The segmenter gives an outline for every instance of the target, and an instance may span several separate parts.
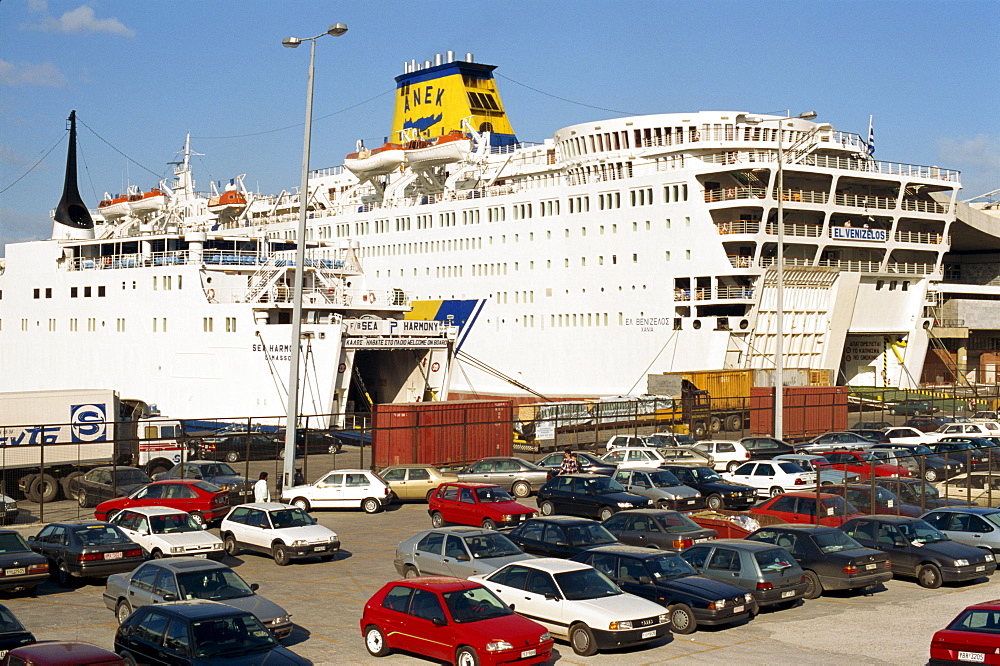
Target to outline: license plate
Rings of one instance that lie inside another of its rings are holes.
[[[687,499],[686,504],[695,504],[696,500],[688,500]]]
[[[958,659],[961,661],[974,662],[978,662],[982,663],[985,662],[985,654],[981,653],[958,651]]]
[[[536,649],[528,649],[530,650],[526,650],[522,651],[520,656],[522,659],[532,657],[536,655]]]
[[[26,574],[26,568],[17,568],[13,569],[6,569],[4,573],[8,576],[15,575],[22,575]]]
[[[654,638],[656,635],[656,630],[649,630],[651,631],[646,631],[641,634],[641,638],[643,639]]]
[[[195,553],[197,554],[192,555],[197,558],[203,558],[203,559],[207,558],[207,554],[203,553]]]
[[[699,538],[694,540],[694,543],[700,543],[710,541],[710,539],[708,538]]]
[[[735,614],[741,613],[745,610],[745,606],[741,605],[742,606],[738,606],[734,607],[733,612]]]
[[[795,593],[794,590],[790,590],[781,593],[781,598],[786,598],[793,597]]]
[[[977,572],[981,572],[986,570],[986,566],[984,565],[980,565],[982,566],[977,566],[975,570]]]
[[[326,550],[328,548],[325,546],[317,546],[315,547],[314,548],[314,552],[321,552]]]
[[[877,564],[871,563],[872,564],[867,564],[865,568],[868,570],[872,570],[877,568]]]
[[[110,552],[104,554],[104,559],[107,560],[120,559],[124,556],[122,552]]]

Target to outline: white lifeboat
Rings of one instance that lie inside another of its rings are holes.
[[[247,201],[243,194],[238,191],[234,181],[230,181],[224,192],[216,196],[210,197],[208,204],[208,209],[210,213],[221,216],[233,216],[243,211],[247,205]]]
[[[346,155],[344,166],[353,173],[360,178],[385,175],[400,167],[406,157],[402,144],[384,143],[382,147],[370,150],[359,145],[357,152]]]
[[[130,202],[131,211],[137,214],[146,214],[162,210],[166,205],[166,195],[158,188],[154,188],[149,191],[145,192],[137,199]]]
[[[112,197],[106,192],[105,197],[98,205],[98,212],[108,221],[116,220],[125,216],[129,213],[131,209],[129,201],[129,195],[120,195]]]
[[[405,150],[407,164],[412,168],[425,168],[463,161],[467,159],[471,151],[471,141],[461,131],[453,131],[448,134],[440,136],[428,144]]]

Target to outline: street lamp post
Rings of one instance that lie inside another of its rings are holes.
[[[325,35],[340,36],[347,32],[347,25],[337,22],[322,34],[309,38],[286,37],[281,41],[285,47],[296,48],[304,41],[309,41],[311,45],[307,87],[305,125],[301,177],[299,220],[296,241],[289,379],[282,487],[287,488],[294,484],[295,446],[299,405],[299,371],[302,313],[308,196],[308,178],[311,142],[314,71],[316,40]]]

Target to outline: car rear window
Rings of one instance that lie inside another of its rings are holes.
[[[947,628],[951,630],[970,631],[979,633],[1000,634],[1000,611],[983,609],[968,609],[951,623]]]
[[[796,565],[795,561],[785,549],[771,549],[754,553],[754,557],[762,573],[776,573],[792,567]]]
[[[17,552],[28,551],[29,549],[22,537],[16,533],[9,533],[5,534],[0,534],[0,553]]]
[[[191,485],[205,492],[210,493],[217,493],[222,491],[222,488],[214,484],[204,481],[196,481]]]
[[[93,526],[79,527],[72,530],[81,544],[85,546],[92,546],[128,542],[132,542],[118,527],[107,525],[91,525]]]
[[[801,473],[806,471],[797,464],[789,462],[778,463],[781,470],[787,473]]]

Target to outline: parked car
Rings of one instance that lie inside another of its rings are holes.
[[[78,666],[82,664],[89,666],[124,666],[125,662],[117,653],[84,642],[76,641],[45,641],[16,648],[7,653],[2,662],[3,666]]]
[[[841,530],[827,526],[795,525],[775,525],[758,529],[746,538],[751,541],[765,542],[783,548],[791,554],[804,572],[806,584],[804,599],[818,598],[826,590],[870,589],[891,579],[892,573],[889,558],[884,552],[863,546]]]
[[[747,508],[757,501],[757,492],[755,488],[746,484],[729,481],[723,478],[711,467],[704,466],[692,467],[672,465],[665,465],[660,469],[671,472],[684,484],[699,491],[704,498],[707,508],[714,510],[724,509],[743,510]]]
[[[967,444],[974,448],[979,450],[981,459],[980,462],[982,467],[995,469],[1000,458],[1000,448],[998,448],[998,439],[994,437],[985,437],[969,435],[950,435],[942,437],[937,444],[951,444],[960,443]]]
[[[476,526],[491,530],[515,526],[536,515],[536,510],[516,501],[502,486],[482,483],[443,483],[429,499],[428,510],[432,526],[438,528],[448,523]]]
[[[901,516],[876,515],[850,520],[839,528],[864,546],[884,551],[889,555],[894,575],[916,577],[918,583],[925,588],[937,588],[944,582],[956,582],[972,580],[989,576],[997,569],[993,554],[952,541],[939,531],[921,519]]]
[[[751,458],[750,453],[741,442],[725,440],[704,440],[693,445],[693,447],[704,452],[712,457],[713,467],[717,470],[731,472]]]
[[[681,465],[691,467],[714,466],[714,461],[711,455],[690,445],[667,447],[661,447],[656,449],[662,459],[660,466],[669,465]],[[626,461],[625,466],[634,466]]]
[[[582,474],[556,475],[538,492],[537,501],[540,513],[545,516],[556,514],[591,517],[605,520],[618,511],[624,509],[649,507],[652,503],[649,498],[631,493],[627,493],[622,485],[613,479],[602,475]]]
[[[187,479],[204,480],[217,486],[230,493],[230,504],[239,504],[244,502],[253,501],[253,482],[241,475],[228,464],[224,462],[218,462],[202,460],[198,461],[190,461],[174,465],[170,470],[156,475],[156,480],[177,479]]]
[[[553,641],[547,629],[537,622],[517,614],[490,589],[480,582],[448,577],[435,577],[389,582],[365,603],[360,625],[366,648],[372,656],[381,657],[393,650],[402,650],[462,666],[478,664],[532,664],[550,660]]]
[[[945,629],[935,632],[930,644],[930,664],[975,663],[996,663],[996,655],[1000,646],[1000,599],[972,605],[960,612],[956,618],[949,623]]]
[[[989,453],[961,436],[950,436],[928,446],[934,453],[943,457],[947,462],[960,462],[963,471],[984,470],[990,468],[990,458]]]
[[[226,435],[195,438],[188,440],[195,451],[194,457],[210,460],[218,460],[230,463],[236,463],[242,460],[284,459],[284,444],[270,435],[262,433],[231,433]],[[297,458],[302,452],[297,449]]]
[[[837,526],[841,524],[849,517],[862,515],[851,503],[840,496],[828,493],[825,487],[818,498],[819,507],[817,511],[817,494],[813,492],[794,492],[777,495],[750,509],[751,514],[774,516],[787,523],[815,524],[818,513],[820,525]]]
[[[337,454],[343,449],[343,441],[334,433],[317,429],[309,429],[299,428],[296,432],[296,457],[300,457],[304,452],[311,455],[320,454]],[[274,432],[271,437],[279,449],[284,449],[287,432],[282,428]],[[278,459],[284,458],[284,452],[279,450]]]
[[[791,462],[773,461],[747,462],[731,473],[725,473],[721,476],[728,481],[738,482],[756,488],[758,495],[765,497],[772,497],[790,490],[809,490],[815,488],[816,482],[816,472],[807,472],[797,465]]]
[[[766,460],[778,455],[795,453],[795,448],[790,444],[774,437],[764,436],[743,437],[739,442],[750,454],[750,460]]]
[[[961,435],[975,437],[996,437],[1000,436],[1000,424],[990,421],[982,421],[980,422],[961,422],[945,424],[941,425],[934,434],[940,437],[951,435]]]
[[[419,500],[428,501],[437,488],[444,482],[457,480],[457,475],[449,472],[444,472],[434,466],[419,464],[405,464],[386,467],[379,472],[379,477],[389,485],[390,491],[390,502],[398,500]]]
[[[280,644],[253,613],[205,598],[147,605],[139,608],[121,624],[115,634],[114,645],[116,651],[131,663],[155,663],[182,666],[218,662],[222,659],[236,657],[241,665],[255,666],[267,664],[308,665],[313,663],[297,655]]]
[[[920,479],[903,479],[881,478],[877,477],[874,482],[878,486],[884,488],[895,495],[904,503],[916,506],[922,506],[924,510],[928,510],[944,506],[970,506],[972,503],[959,499],[950,499],[942,497],[936,487]]]
[[[1000,475],[985,471],[960,474],[935,485],[941,496],[946,499],[970,502],[980,506],[993,507],[1000,506]]]
[[[865,429],[852,429],[853,432],[866,439],[878,443],[887,443],[889,440],[888,436],[885,431],[881,430]]]
[[[704,507],[704,503],[700,493],[696,490],[685,485],[671,472],[662,469],[652,470],[644,468],[637,469],[619,468],[614,475],[614,479],[620,483],[627,492],[649,498],[657,508],[668,508],[680,510],[691,510]]]
[[[613,543],[617,543],[617,539],[599,523],[590,519],[567,516],[551,516],[531,519],[507,534],[508,538],[524,551],[528,553],[545,557],[558,557],[567,558],[589,548]]]
[[[586,564],[549,558],[542,558],[510,564],[487,576],[476,576],[471,579],[486,586],[517,612],[537,620],[554,636],[568,640],[575,653],[584,656],[592,655],[599,650],[621,648],[648,643],[669,635],[669,621],[664,607],[623,591],[603,574]]]
[[[130,539],[141,546],[154,560],[165,557],[188,556],[221,560],[225,555],[222,539],[199,526],[186,512],[165,507],[151,506],[124,510],[115,515],[109,522],[119,528]]]
[[[859,421],[848,428],[851,430],[884,430],[893,427],[893,423],[885,421]]]
[[[910,472],[900,465],[880,463],[877,457],[869,451],[849,450],[827,450],[817,452],[828,460],[833,468],[859,474],[861,481],[867,481],[873,474],[877,477],[911,477]]]
[[[1000,552],[1000,509],[985,507],[942,507],[930,511],[921,516],[923,520],[940,531],[948,538],[959,543],[984,549],[996,554]]]
[[[31,550],[19,532],[12,530],[6,530],[0,529],[0,570],[4,571],[0,579],[0,590],[25,590],[34,596],[36,592],[37,585],[47,579],[50,573],[48,561],[45,557]]]
[[[914,428],[926,433],[935,431],[944,424],[956,422],[953,418],[945,416],[919,416],[907,420],[903,425]]]
[[[610,437],[606,445],[606,451],[610,451],[621,448],[641,448],[645,447],[656,448],[660,445],[658,441],[635,435],[629,435],[617,434]]]
[[[663,455],[655,448],[629,447],[631,448],[617,448],[607,453],[599,458],[605,463],[620,466],[626,466],[634,468],[642,467],[649,468],[656,468],[667,462]]]
[[[943,457],[934,453],[935,452],[925,444],[892,442],[877,444],[868,450],[878,457],[878,451],[883,450],[895,451],[908,457],[914,464],[908,467],[914,476],[918,476],[931,483],[952,476],[961,472],[963,468],[962,462],[955,460],[947,460]]]
[[[879,442],[862,436],[855,431],[838,431],[825,433],[817,436],[796,448],[801,452],[814,453],[830,450],[867,448]]]
[[[701,576],[682,558],[675,553],[661,553],[633,546],[612,545],[596,548],[574,556],[571,560],[590,565],[610,579],[625,592],[656,602],[667,609],[672,633],[689,634],[695,631],[699,625],[716,626],[750,619],[756,609],[752,594],[731,584]]]
[[[375,473],[368,470],[356,469],[333,470],[312,484],[298,485],[282,490],[281,495],[282,501],[296,506],[304,511],[309,511],[315,508],[360,508],[367,513],[372,514],[381,511],[390,501],[390,486]]]
[[[280,640],[289,636],[293,628],[289,613],[280,606],[256,593],[258,584],[249,585],[231,568],[223,564],[190,557],[181,557],[167,560],[151,561],[130,572],[109,577],[103,596],[105,606],[115,613],[119,624],[123,623],[135,609],[142,606],[180,600],[200,599],[217,601],[254,614],[275,637]]]
[[[774,460],[786,460],[794,463],[806,471],[815,472],[820,485],[824,486],[837,483],[852,482],[860,480],[860,475],[854,472],[833,468],[829,460],[820,455],[795,453],[797,454],[784,454],[775,456]]]
[[[135,467],[111,466],[100,466],[92,469],[83,474],[72,477],[67,477],[69,491],[67,495],[76,499],[81,508],[90,507],[107,500],[128,495],[153,481],[143,470]]]
[[[66,587],[72,584],[73,578],[100,578],[126,571],[130,571],[146,560],[146,556],[141,547],[132,540],[116,526],[104,522],[86,521],[76,522],[59,522],[46,525],[35,535],[28,538],[27,542],[29,547],[48,561],[48,570],[52,572],[59,585]]]
[[[463,526],[438,528],[421,532],[397,545],[394,565],[398,573],[407,578],[425,575],[440,575],[466,578],[472,575],[489,573],[507,564],[529,558],[519,547],[503,534],[492,530]]]
[[[126,497],[109,500],[98,504],[94,513],[96,520],[110,520],[118,512],[127,508],[150,506],[164,506],[185,511],[190,514],[193,520],[200,525],[208,525],[221,519],[229,511],[229,494],[216,485],[201,480],[181,479],[156,481],[138,489]]]
[[[916,416],[933,414],[940,411],[940,408],[929,401],[907,401],[893,404],[888,407],[891,414]]]
[[[553,474],[552,470],[544,468],[515,457],[499,457],[497,458],[485,458],[470,465],[458,473],[458,480],[464,482],[474,482],[500,485],[518,498],[525,498],[542,487]]]
[[[937,441],[937,437],[913,427],[908,426],[888,427],[884,432],[890,443],[899,444],[929,444]]]
[[[758,607],[781,605],[788,607],[795,605],[803,596],[807,587],[803,570],[786,550],[769,544],[739,539],[721,539],[691,546],[680,554],[701,575],[735,585],[752,594]]]
[[[924,511],[918,506],[903,502],[890,490],[876,483],[874,490],[874,502],[872,495],[872,483],[860,484],[839,484],[823,489],[844,497],[857,508],[857,513],[866,515],[877,514],[886,514],[919,517]]]
[[[36,639],[32,633],[28,631],[12,612],[5,605],[0,605],[0,656],[7,654],[7,652],[18,647],[35,643]]]
[[[714,539],[718,534],[716,530],[702,527],[683,514],[676,511],[657,509],[635,509],[619,512],[601,524],[618,539],[621,543],[655,549],[679,551],[695,543]]]
[[[576,459],[579,472],[597,474],[610,475],[618,468],[614,465],[606,463],[595,456],[589,453],[581,451],[573,451],[572,453]],[[561,467],[564,454],[560,452],[553,452],[536,462],[537,465],[551,471],[555,475]]]
[[[16,522],[19,511],[16,501],[7,495],[0,493],[0,524],[5,525],[10,525]]]
[[[645,437],[645,439],[657,442],[660,446],[669,447],[677,447],[692,446],[697,443],[697,440],[689,434],[675,433],[654,433]]]
[[[233,508],[221,523],[220,530],[226,552],[235,558],[243,549],[271,556],[277,565],[285,566],[293,560],[317,557],[324,561],[332,560],[340,548],[340,540],[335,532],[319,524],[307,513],[299,507],[270,502],[244,504]]]

